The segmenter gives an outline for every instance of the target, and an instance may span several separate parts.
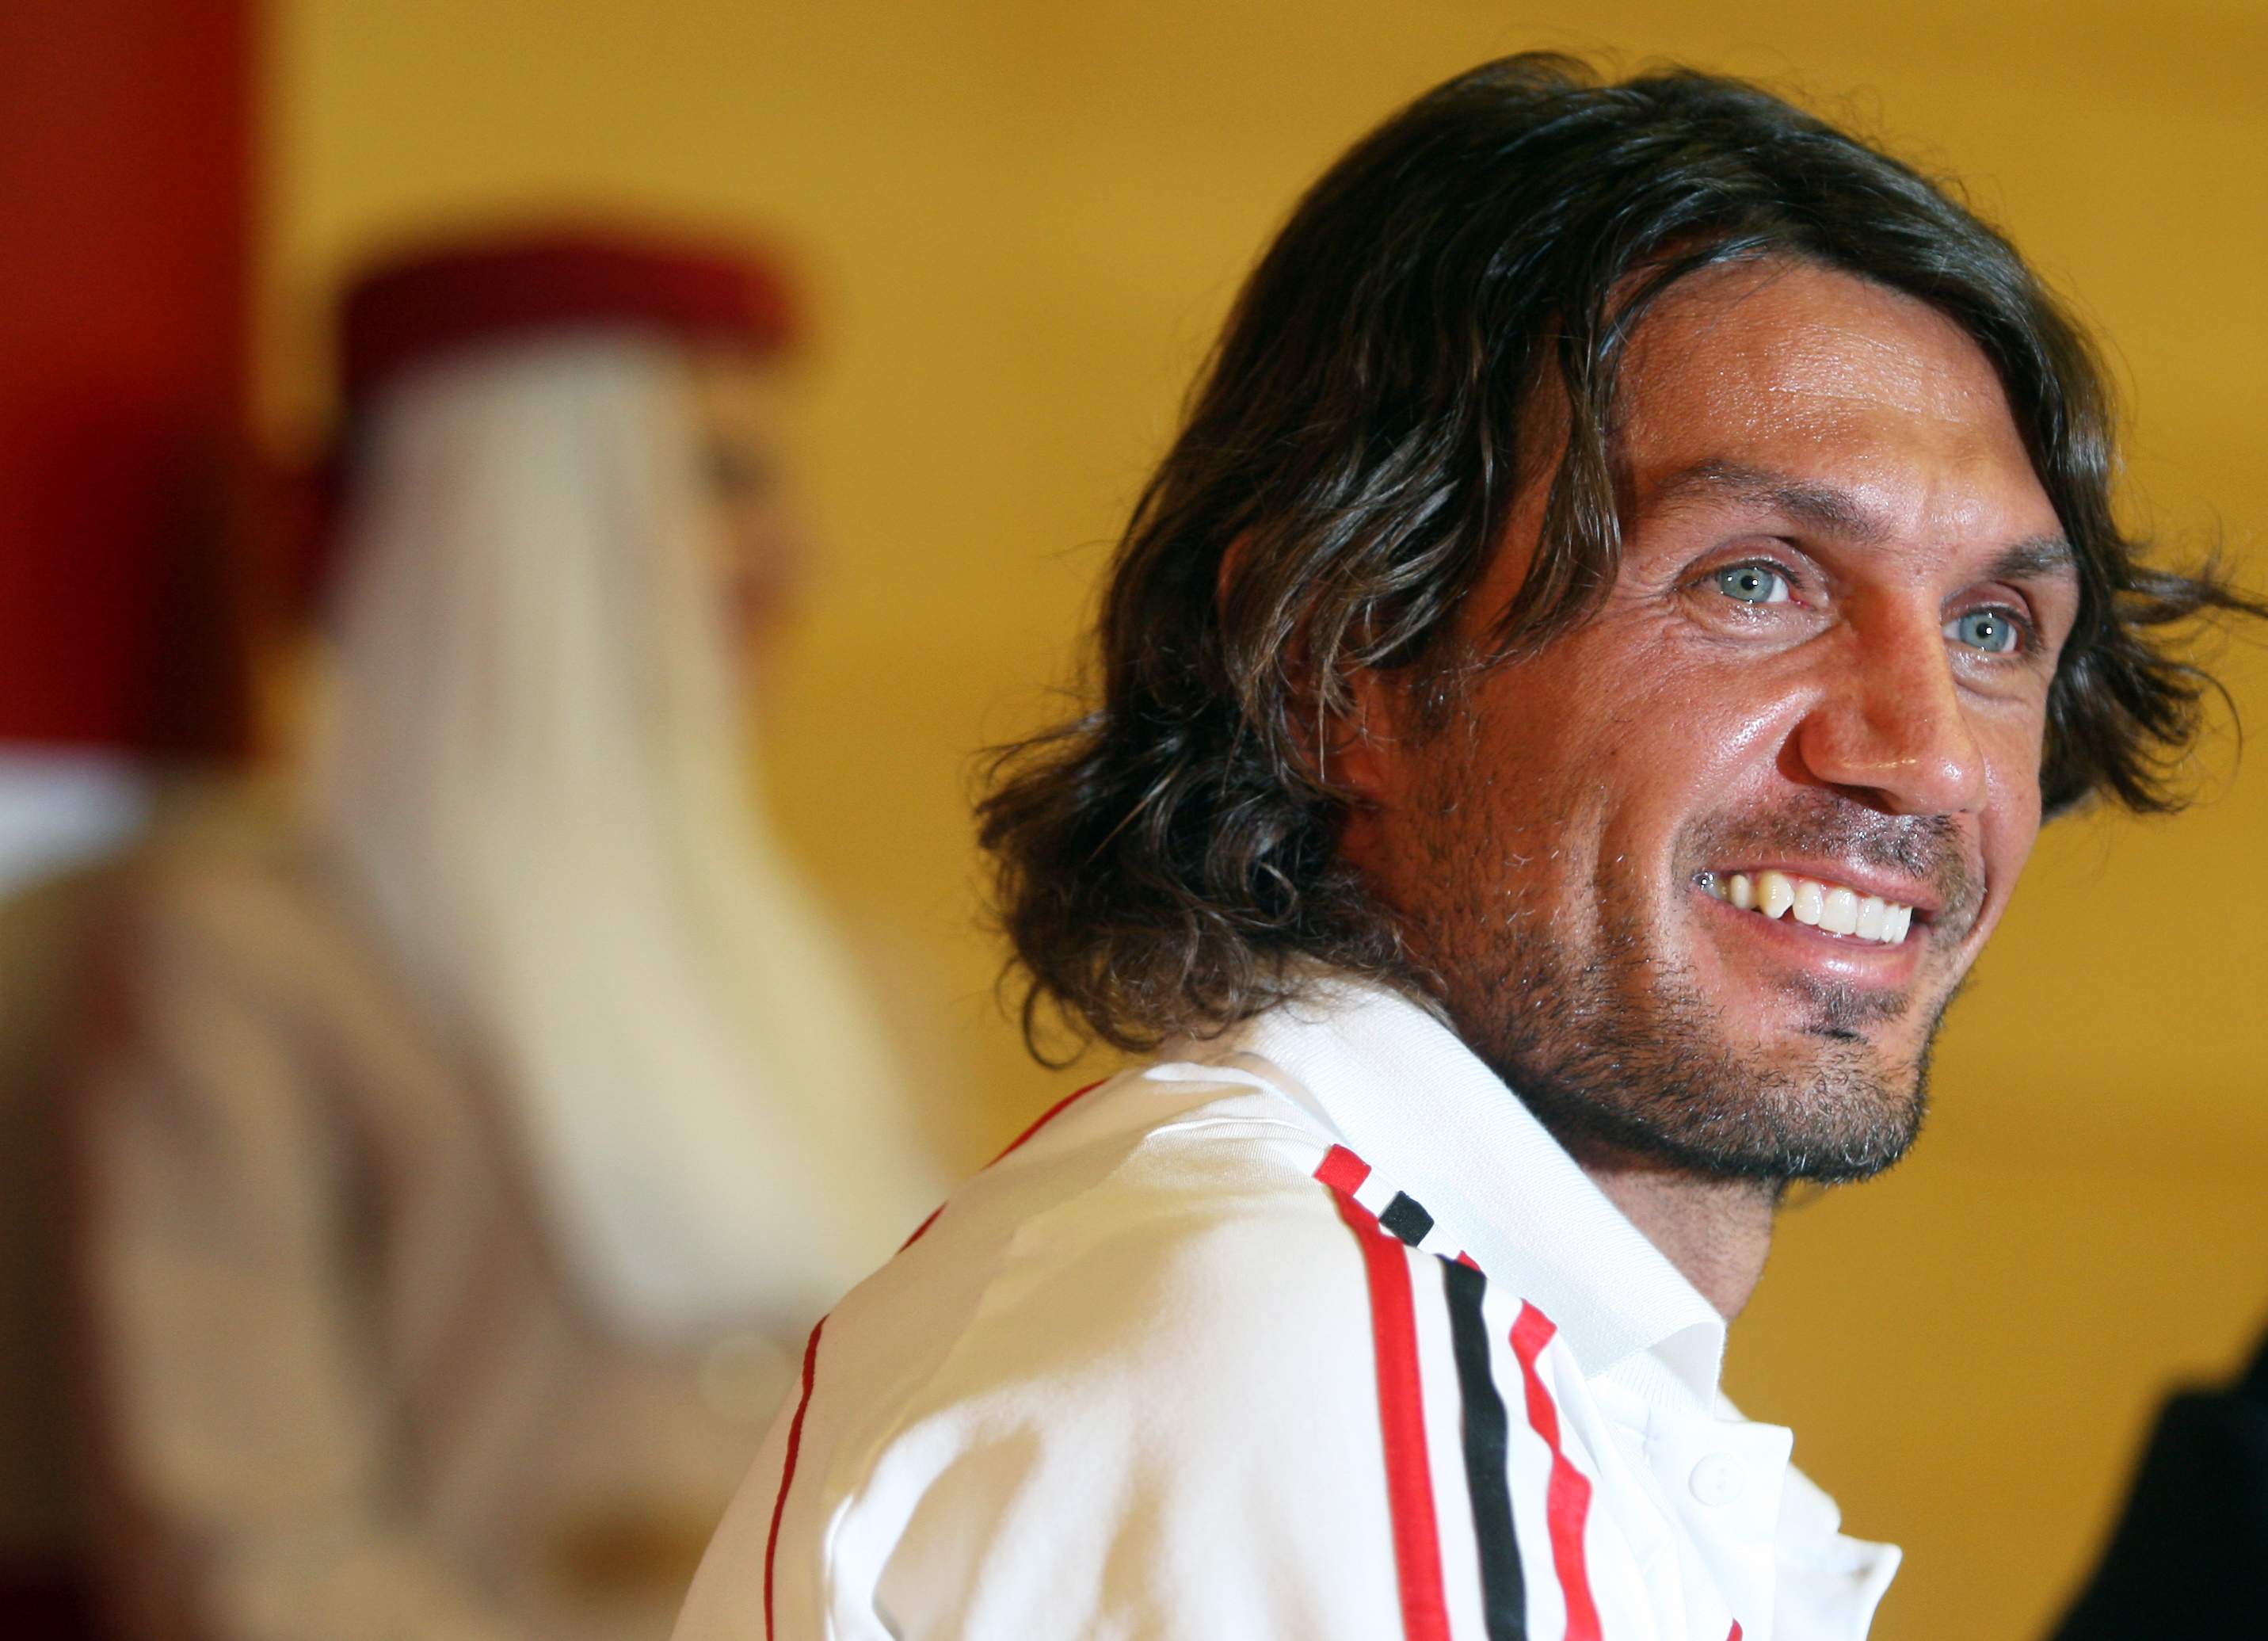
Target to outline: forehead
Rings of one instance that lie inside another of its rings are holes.
[[[1915,298],[1812,263],[1784,260],[1706,270],[1668,291],[1637,328],[1622,368],[1615,441],[1623,478],[1642,506],[1651,492],[1682,474],[1719,466],[1765,470],[1834,488],[1888,526],[1992,534],[2053,531],[2054,517],[1990,360],[1955,322]]]

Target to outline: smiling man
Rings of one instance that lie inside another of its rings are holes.
[[[968,1186],[813,1336],[801,1385],[703,1563],[681,1637],[1859,1637],[1898,1555],[1840,1534],[1834,1505],[1789,1465],[1790,1432],[1744,1421],[1717,1387],[1726,1328],[1756,1284],[1786,1185],[1868,1178],[1913,1142],[1938,1020],[2007,904],[2043,817],[2099,795],[2143,809],[2193,728],[2199,680],[2159,647],[2166,625],[2242,602],[2216,582],[2146,569],[2113,521],[2106,390],[2087,344],[2004,240],[1915,173],[1750,86],[1687,73],[1605,85],[1564,58],[1490,64],[1425,96],[1357,147],[1312,189],[1250,281],[1183,432],[1141,502],[1107,593],[1095,709],[1009,758],[984,821],[1034,1004],[1150,1061],[1074,1098]]]

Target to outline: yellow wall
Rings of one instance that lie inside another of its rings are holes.
[[[1543,43],[1679,56],[1793,85],[1933,166],[1952,170],[2112,336],[2138,407],[2137,498],[2177,541],[2250,543],[2268,508],[2268,321],[2259,270],[2268,259],[2268,7],[2251,0],[1754,4],[1366,0],[275,0],[266,403],[280,426],[310,404],[313,294],[358,246],[440,217],[547,202],[636,201],[774,225],[810,258],[828,334],[813,429],[818,494],[836,552],[810,612],[771,757],[787,825],[835,891],[932,965],[984,1102],[977,1142],[1001,1135],[1070,1079],[1029,1068],[987,996],[997,953],[974,926],[969,753],[1047,712],[1111,533],[1245,264],[1303,181],[1397,101],[1485,55]],[[2052,837],[1943,1049],[1936,1120],[1916,1160],[1884,1181],[1815,1201],[1791,1215],[1763,1298],[1736,1334],[1730,1385],[1752,1412],[1796,1424],[1800,1460],[1841,1497],[1853,1530],[1904,1541],[1911,1559],[1877,1630],[1887,1638],[2034,1635],[2100,1534],[2151,1399],[2172,1377],[2225,1371],[2268,1312],[2268,1083],[2259,953],[2268,936],[2268,765],[2257,759],[2209,812],[2169,824],[2071,823]],[[2240,652],[2238,692],[2268,722],[2268,669]]]

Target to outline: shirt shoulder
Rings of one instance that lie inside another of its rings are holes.
[[[823,1323],[806,1364],[806,1393],[759,1462],[703,1569],[681,1636],[740,1635],[762,1588],[778,1609],[777,1634],[925,1636],[1104,1632],[1183,1627],[1191,1588],[1206,1590],[1208,1634],[1281,1632],[1285,1589],[1296,1589],[1295,1630],[1317,1636],[1395,1622],[1374,1563],[1392,1533],[1375,1485],[1375,1391],[1362,1258],[1317,1174],[1334,1142],[1307,1112],[1254,1078],[1171,1076],[1125,1076],[1087,1094],[951,1199],[923,1234]],[[1322,1533],[1301,1500],[1343,1501]]]
[[[1333,1142],[1288,1100],[1254,1081],[1128,1074],[1085,1092],[954,1194],[892,1262],[852,1293],[829,1319],[825,1349],[845,1392],[840,1404],[893,1429],[939,1409],[982,1401],[997,1408],[1101,1373],[1113,1393],[1099,1398],[1092,1384],[1055,1399],[1054,1417],[1075,1406],[1157,1393],[1155,1375],[1136,1365],[1157,1349],[1271,1349],[1270,1321],[1344,1288],[1360,1298],[1359,1265],[1315,1176]]]

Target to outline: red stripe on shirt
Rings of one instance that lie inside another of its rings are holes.
[[[1051,1106],[1032,1123],[991,1160],[996,1164],[1025,1144],[1077,1099],[1102,1084],[1098,1081],[1074,1090]],[[898,1251],[901,1254],[919,1240],[932,1227],[944,1210],[945,1204],[939,1204],[906,1239]]]
[[[1384,1231],[1346,1188],[1333,1186],[1334,1201],[1363,1253],[1371,1311],[1381,1415],[1400,1601],[1407,1641],[1450,1641],[1425,1423],[1412,1290],[1404,1245]],[[1344,1157],[1366,1178],[1369,1170],[1342,1148],[1334,1147],[1324,1165]]]
[[[1025,1129],[992,1160],[996,1164],[1023,1146],[1071,1105],[1083,1096],[1102,1084],[1099,1081],[1079,1088],[1051,1106]]]
[[[902,1244],[898,1252],[902,1253],[921,1238],[934,1223],[944,1209],[944,1204],[940,1203],[915,1230]]]
[[[1601,1641],[1601,1623],[1588,1581],[1584,1535],[1593,1485],[1564,1453],[1557,1408],[1536,1368],[1537,1357],[1556,1332],[1556,1325],[1531,1305],[1524,1303],[1510,1337],[1522,1370],[1527,1410],[1531,1426],[1546,1443],[1553,1457],[1547,1488],[1547,1521],[1555,1571],[1564,1593],[1567,1613],[1565,1641]]]
[[[783,1472],[768,1534],[764,1561],[763,1604],[766,1641],[774,1637],[774,1588],[777,1550],[789,1489],[796,1472],[802,1430],[814,1386],[816,1352],[826,1318],[821,1318],[811,1333],[803,1360],[799,1399],[789,1429]]]
[[[1314,1177],[1335,1191],[1351,1196],[1367,1179],[1371,1172],[1370,1166],[1345,1147],[1333,1144],[1316,1170]]]

